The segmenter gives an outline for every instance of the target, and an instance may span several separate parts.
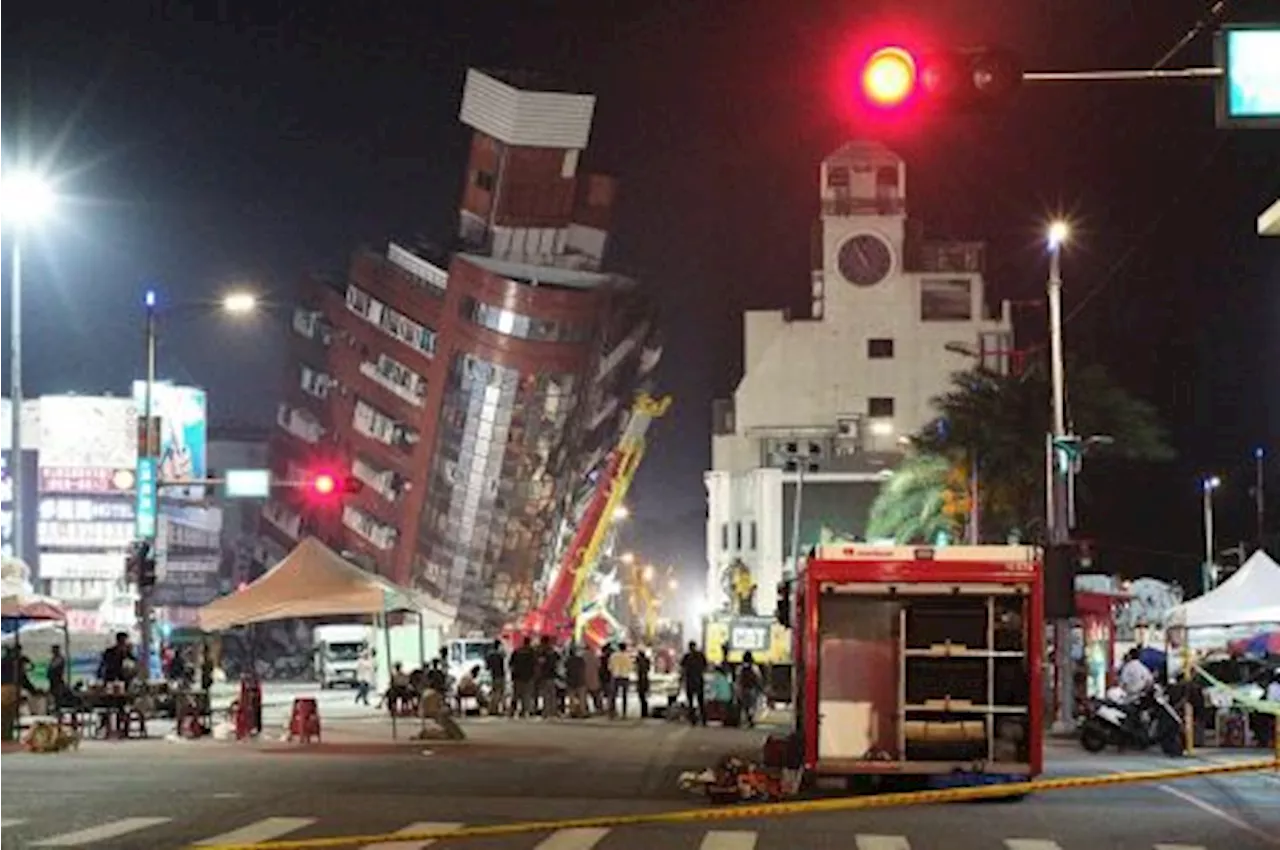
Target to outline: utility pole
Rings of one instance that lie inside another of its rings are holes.
[[[1050,267],[1047,288],[1050,343],[1052,395],[1052,431],[1047,441],[1047,494],[1046,501],[1047,543],[1051,547],[1067,544],[1070,538],[1068,478],[1070,469],[1057,461],[1057,446],[1067,438],[1065,402],[1065,368],[1063,350],[1061,295],[1061,250],[1070,233],[1065,223],[1055,222],[1049,230]],[[1058,620],[1054,625],[1055,664],[1058,687],[1058,709],[1055,727],[1058,731],[1069,731],[1074,726],[1074,681],[1071,651],[1072,622],[1067,618]]]
[[[156,431],[153,413],[153,400],[156,378],[156,305],[154,293],[148,291],[145,302],[145,337],[146,375],[142,415],[145,439],[140,464],[150,468],[150,475],[137,476],[138,497],[137,508],[150,504],[155,512],[149,520],[143,517],[140,509],[137,516],[140,540],[154,544],[157,527],[156,517],[159,511],[158,494],[158,464],[156,453],[160,437]],[[152,648],[152,584],[139,572],[138,624],[140,656],[139,660],[140,674],[144,682],[149,680],[151,670]]]

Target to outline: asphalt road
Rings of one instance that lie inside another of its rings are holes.
[[[348,711],[348,718],[330,723],[327,743],[306,753],[275,745],[247,746],[215,742],[89,742],[76,752],[53,755],[5,754],[0,789],[0,837],[4,847],[177,848],[198,842],[223,843],[382,833],[452,824],[472,825],[704,807],[704,802],[677,789],[680,771],[703,767],[728,750],[750,749],[760,734],[715,728],[695,729],[652,721],[471,721],[466,744],[390,745],[385,720]],[[795,816],[767,821],[708,820],[704,823],[545,833],[461,842],[455,846],[479,850],[645,850],[656,847],[719,850],[854,848],[858,850],[1193,850],[1267,850],[1280,847],[1280,774],[1249,774],[1148,785],[1044,793],[1018,801]],[[1089,756],[1069,744],[1051,748],[1050,774],[1065,775],[1167,767],[1175,763],[1158,756]],[[421,842],[377,845],[380,850],[414,850]]]

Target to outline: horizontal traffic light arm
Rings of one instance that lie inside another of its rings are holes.
[[[1224,75],[1223,69],[1215,67],[1192,67],[1177,69],[1093,70],[1052,72],[1048,71],[1034,72],[1024,72],[1022,78],[1024,82],[1106,82],[1170,80],[1205,79],[1219,78]]]

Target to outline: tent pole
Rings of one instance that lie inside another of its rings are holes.
[[[386,655],[386,661],[388,672],[388,693],[392,685],[393,665],[391,657],[391,644],[385,591],[383,597],[383,609],[381,617],[384,637],[384,647]],[[398,739],[398,718],[395,704],[388,698],[388,705],[391,710],[391,720],[393,741]]]

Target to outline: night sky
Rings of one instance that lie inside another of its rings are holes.
[[[141,366],[140,297],[153,284],[167,301],[200,300],[240,282],[270,291],[282,308],[305,270],[341,268],[356,245],[418,234],[445,238],[453,232],[468,133],[455,119],[467,65],[552,70],[600,96],[586,168],[614,173],[623,181],[612,264],[650,280],[660,293],[669,342],[662,374],[677,406],[661,427],[635,491],[631,543],[647,554],[685,563],[700,582],[710,401],[731,391],[740,370],[742,309],[805,307],[818,161],[847,138],[882,136],[878,128],[844,125],[833,102],[833,71],[851,39],[900,30],[958,44],[997,43],[1016,49],[1034,70],[1149,67],[1195,24],[1210,0],[919,0],[913,3],[750,0],[441,2],[48,3],[6,6],[3,63],[3,155],[6,167],[25,158],[48,163],[69,201],[26,253],[27,392],[124,392]],[[1070,212],[1079,235],[1065,261],[1068,347],[1108,366],[1126,386],[1160,406],[1179,453],[1177,463],[1152,468],[1097,463],[1084,522],[1100,544],[1102,569],[1189,575],[1201,552],[1197,477],[1209,470],[1225,474],[1219,524],[1224,539],[1251,535],[1252,448],[1280,443],[1280,241],[1257,238],[1255,217],[1280,194],[1280,132],[1215,130],[1210,84],[1028,86],[1008,109],[988,116],[937,118],[884,139],[907,158],[910,207],[932,234],[989,240],[989,286],[1001,298],[1034,299],[1041,295],[1046,268],[1036,235],[1050,213]],[[283,310],[247,325],[191,311],[171,322],[161,350],[161,376],[208,386],[214,421],[272,421],[284,347]],[[1205,33],[1176,57],[1173,66],[1211,63],[1211,38]],[[1022,316],[1020,344],[1035,344],[1044,336],[1043,305]],[[1280,519],[1280,476],[1272,475],[1275,515]]]

